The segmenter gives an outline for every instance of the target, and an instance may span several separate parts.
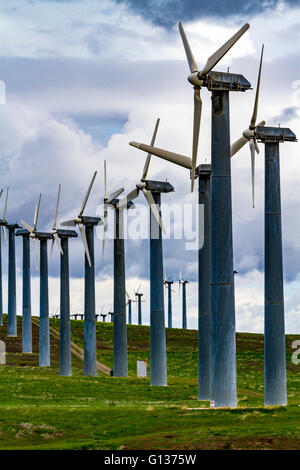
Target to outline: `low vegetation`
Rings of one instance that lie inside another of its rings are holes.
[[[73,357],[73,377],[59,377],[59,341],[51,337],[51,368],[38,368],[38,327],[33,325],[34,353],[29,355],[21,353],[21,318],[18,319],[19,338],[6,338],[6,316],[4,326],[0,328],[0,339],[5,341],[7,350],[7,364],[0,366],[0,449],[235,449],[300,449],[300,365],[294,365],[291,360],[292,342],[300,336],[287,336],[288,407],[263,407],[263,336],[258,334],[237,333],[237,354],[239,407],[234,410],[210,410],[208,402],[199,402],[197,398],[197,332],[193,330],[167,329],[168,387],[151,387],[148,379],[137,379],[136,374],[136,360],[147,359],[149,373],[149,326],[128,326],[129,377],[122,379],[101,374],[95,378],[83,376],[83,364],[79,358]],[[113,360],[113,328],[111,323],[97,322],[98,360],[112,368]],[[72,321],[72,341],[83,347],[83,321]],[[59,329],[59,320],[51,318],[51,326]]]

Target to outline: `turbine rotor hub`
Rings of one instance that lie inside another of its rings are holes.
[[[199,72],[195,72],[188,76],[188,80],[192,85],[196,87],[200,87],[203,86],[203,79],[200,79],[199,76]]]
[[[243,136],[248,139],[253,138],[255,135],[255,129],[251,129],[249,128],[243,131]]]

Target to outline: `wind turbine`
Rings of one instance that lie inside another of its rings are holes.
[[[201,164],[196,169],[196,175],[198,178],[198,199],[199,207],[204,206],[204,224],[203,245],[199,246],[198,255],[198,396],[199,400],[210,400],[210,373],[211,341],[210,337],[211,333],[210,321],[211,313],[211,287],[210,282],[211,260],[211,164]],[[188,157],[151,146],[143,144],[137,144],[141,150],[152,153],[152,154],[189,170],[192,168],[192,160]]]
[[[113,343],[114,345],[113,354],[113,375],[117,377],[128,377],[127,331],[126,326],[126,298],[125,275],[125,258],[124,235],[124,210],[134,207],[134,204],[130,201],[120,207],[118,196],[123,193],[124,188],[120,188],[108,196],[108,189],[106,167],[106,161],[104,161],[104,185],[105,189],[104,198],[104,223],[102,257],[104,254],[105,232],[107,227],[108,207],[112,207],[114,211],[114,301]]]
[[[236,90],[243,91],[249,87],[249,83],[243,77],[233,74],[211,71],[214,67],[249,28],[249,24],[246,24],[210,57],[208,59],[203,69],[199,71],[186,36],[181,22],[179,22],[179,29],[185,50],[191,73],[188,77],[188,81],[193,85],[194,91],[194,109],[193,132],[191,170],[191,189],[193,192],[194,186],[194,180],[196,175],[197,157],[202,107],[202,100],[200,94],[201,87],[207,87],[208,91],[221,90]],[[156,154],[168,160],[168,152],[158,148],[165,156]],[[134,142],[129,143],[138,148],[142,149],[141,144]],[[179,159],[182,160],[181,154]]]
[[[196,169],[196,160],[200,122],[201,108],[200,87],[205,86],[212,92],[211,179],[211,384],[210,399],[215,407],[235,407],[237,403],[236,372],[235,319],[233,267],[231,186],[230,147],[229,107],[229,92],[236,91],[245,91],[252,86],[242,75],[229,73],[212,71],[212,69],[226,53],[245,32],[250,27],[247,23],[228,41],[209,58],[203,70],[199,71],[181,24],[180,30],[191,72],[188,79],[194,86],[194,117],[193,146],[192,160],[185,156],[135,142],[129,144],[143,150],[191,169],[192,186],[193,190],[193,179]]]
[[[256,138],[256,131],[257,127],[262,127],[265,125],[265,121],[262,121],[258,124],[256,124],[257,119],[258,103],[260,87],[261,75],[262,62],[263,58],[264,45],[262,45],[258,76],[256,90],[253,112],[248,129],[244,130],[242,136],[235,142],[231,146],[231,157],[235,155],[247,142],[249,142],[251,159],[252,188],[252,197],[253,209],[254,207],[254,199],[255,177],[255,153],[259,153],[259,149]]]
[[[169,276],[167,276],[164,281],[164,284],[166,289],[168,293],[168,328],[172,328],[172,292],[174,292],[172,288],[173,281],[168,280]]]
[[[95,376],[97,375],[97,368],[96,364],[97,360],[96,353],[96,334],[95,301],[95,280],[94,257],[94,226],[98,225],[101,221],[101,218],[95,217],[83,216],[84,211],[94,182],[97,172],[95,171],[85,196],[79,213],[76,218],[61,223],[62,226],[74,226],[78,225],[85,251],[85,286],[84,309],[84,375],[86,376],[90,375]]]
[[[3,221],[5,222],[5,226],[8,230],[9,234],[9,242],[8,265],[8,322],[7,335],[11,337],[17,337],[17,326],[16,303],[16,270],[15,247],[15,230],[21,227],[17,223],[11,224],[6,223],[6,215],[8,195],[8,187],[7,189],[5,207],[4,216]],[[3,231],[5,231],[3,223]],[[5,236],[6,239],[6,233]]]
[[[0,231],[0,326],[3,326],[3,300],[2,281],[2,248],[1,233],[1,229]],[[2,229],[6,235],[4,227],[5,227],[5,222],[4,218],[0,220],[0,226],[2,225],[3,228]],[[1,189],[0,194],[0,198],[1,198],[3,191],[3,189]]]
[[[37,250],[35,238],[32,236],[36,233],[36,229],[41,196],[41,194],[35,210],[34,221],[34,226],[18,230],[17,229],[16,236],[21,236],[23,240],[23,297],[22,304],[23,302],[22,311],[22,353],[32,353],[32,331],[31,308],[31,290],[30,261],[30,238],[32,238],[35,245],[35,250],[36,268],[38,271],[37,260]]]
[[[137,302],[138,316],[138,325],[142,325],[142,305],[143,299],[142,301],[143,293],[140,293],[139,291],[141,287],[141,283],[138,288],[135,292],[135,295],[137,299],[136,302]]]
[[[190,282],[189,281],[183,280],[180,274],[179,285],[179,292],[182,285],[182,329],[187,329],[187,318],[186,299],[186,284]]]
[[[40,240],[40,319],[39,342],[39,367],[50,367],[50,344],[49,321],[49,301],[48,278],[48,260],[47,243],[52,237],[50,233],[46,232],[37,232],[37,225],[41,199],[41,194],[35,211],[33,227],[21,220],[22,225],[30,232],[30,236],[33,240],[35,253],[36,267],[38,271],[37,261],[36,240]]]
[[[128,324],[132,325],[132,302],[136,302],[136,300],[131,298],[131,297],[126,290],[126,295],[128,300],[126,306],[128,305]]]
[[[70,316],[70,292],[69,269],[69,238],[73,238],[77,237],[77,233],[73,230],[67,230],[57,229],[57,223],[61,186],[59,184],[55,216],[53,226],[51,232],[52,237],[51,254],[55,243],[60,251],[60,373],[61,376],[72,376],[71,348],[71,339]]]
[[[166,338],[165,325],[164,302],[164,286],[162,238],[162,234],[163,226],[160,213],[161,201],[161,193],[168,193],[174,191],[173,187],[170,183],[166,182],[147,180],[146,179],[151,157],[151,152],[147,157],[140,185],[127,196],[127,199],[131,200],[139,194],[140,187],[150,206],[150,307],[150,379],[151,385],[158,386],[167,386],[166,355]],[[157,120],[151,143],[151,148],[154,144],[157,130],[159,124],[159,120]]]

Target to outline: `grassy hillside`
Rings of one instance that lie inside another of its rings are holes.
[[[38,368],[38,327],[33,325],[34,351],[32,355],[21,354],[21,338],[6,338],[6,324],[0,328],[0,339],[5,340],[7,349],[7,366],[0,366],[0,449],[234,449],[293,449],[300,448],[300,366],[291,364],[291,343],[300,336],[287,336],[287,368],[289,405],[285,407],[263,408],[263,335],[241,333],[237,335],[237,354],[239,407],[235,410],[216,410],[208,408],[208,403],[197,401],[197,331],[167,329],[168,387],[151,387],[148,379],[136,379],[136,359],[147,359],[149,364],[149,327],[128,326],[129,377],[124,379],[106,376],[102,374],[95,378],[83,376],[83,365],[80,359],[73,357],[73,376],[66,378],[58,375],[59,345],[57,339],[51,339],[51,368]],[[97,328],[98,360],[112,368],[113,361],[112,324],[99,322]],[[72,321],[72,340],[83,347],[83,321]],[[59,320],[52,319],[50,324],[59,329]],[[18,331],[21,336],[21,318],[18,318]]]

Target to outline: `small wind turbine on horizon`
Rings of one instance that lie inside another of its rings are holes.
[[[132,302],[136,302],[136,299],[132,298],[126,290],[127,301],[126,306],[128,306],[128,324],[132,325]]]
[[[173,281],[169,280],[169,275],[167,275],[164,280],[165,290],[167,291],[168,297],[168,328],[172,328],[172,292],[174,292],[174,290],[172,288]]]
[[[182,285],[182,329],[187,329],[187,318],[186,299],[186,284],[190,282],[183,279],[180,272],[179,281],[179,293],[180,295],[181,287]]]

